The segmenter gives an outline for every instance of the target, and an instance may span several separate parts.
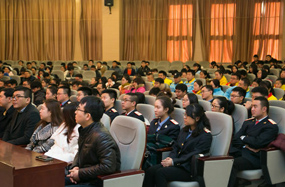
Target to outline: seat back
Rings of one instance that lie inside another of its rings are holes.
[[[113,121],[110,130],[110,132],[112,136],[116,142],[120,150],[121,156],[121,171],[132,169],[140,169],[144,154],[146,143],[146,129],[144,124],[141,120],[134,118],[126,116],[117,116]]]
[[[231,86],[224,85],[220,86],[222,87],[222,91],[225,92],[227,92],[225,91],[231,87]]]
[[[77,96],[75,95],[71,95],[70,97],[70,101],[73,102],[77,102]]]
[[[12,76],[10,76],[10,78],[16,80],[18,85],[21,83],[21,79],[20,76],[14,75]],[[2,76],[5,77],[7,76]],[[9,77],[8,76],[8,78],[9,78]]]
[[[269,104],[270,106],[274,106],[278,107],[285,108],[285,101],[275,100],[269,100]]]
[[[125,111],[122,109],[122,105],[121,100],[116,100],[115,105],[114,103],[114,108],[119,112],[117,113],[121,114]]]
[[[198,100],[199,104],[203,107],[205,111],[211,111],[211,103],[207,101],[203,100]]]
[[[142,103],[138,104],[137,105],[136,109],[150,122],[155,118],[154,107],[153,105],[147,104],[140,104]]]
[[[91,70],[87,71],[83,71],[83,75],[82,73],[83,77],[83,79],[90,79],[94,77],[96,77],[95,71],[89,71]]]
[[[110,121],[111,123],[110,117],[106,114],[104,113],[100,121],[109,131],[110,129]]]
[[[210,64],[209,65],[209,61],[200,61],[199,64],[204,68],[209,68]]]
[[[276,122],[279,128],[279,133],[283,133],[284,135],[285,131],[285,109],[283,108],[278,107],[274,106],[270,106],[269,109],[269,118]]]
[[[280,88],[274,88],[275,96],[278,100],[284,96],[284,90]]]
[[[56,74],[61,80],[64,80],[64,72],[63,72],[60,70],[54,70],[53,69],[52,74]]]
[[[151,82],[146,81],[145,84],[145,90],[148,91],[153,87],[153,83]]]
[[[184,118],[185,110],[181,108],[174,108],[174,110],[171,114],[170,116],[179,123],[180,129],[184,127]]]
[[[232,136],[233,126],[232,121],[232,117],[226,114],[217,112],[207,111],[206,114],[210,122],[211,127],[211,131],[213,138],[211,146],[210,152],[212,156],[224,156],[228,154],[228,152]]]
[[[232,114],[233,120],[234,118],[234,122],[235,132],[233,133],[237,133],[240,129],[241,128],[244,121],[248,118],[248,114],[247,110],[244,106],[237,104],[235,104],[235,108]]]
[[[176,99],[176,101],[175,105],[177,105],[181,108],[183,108],[182,100]],[[174,98],[175,98],[175,97],[174,96]]]
[[[114,88],[110,88],[108,89],[114,90],[117,94],[117,99],[118,99],[120,95],[120,91],[118,89]]]
[[[111,74],[115,71],[113,70],[106,70],[103,75],[103,76],[107,78],[111,77]]]
[[[196,78],[196,80],[198,80],[202,81],[203,86],[206,85],[206,79],[202,78]]]
[[[154,105],[156,98],[156,97],[149,95],[145,95],[145,100],[146,104],[149,104]]]

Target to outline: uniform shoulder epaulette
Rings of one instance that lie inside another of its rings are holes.
[[[246,121],[253,120],[255,118],[253,117],[251,118],[249,118],[244,121]]]
[[[172,119],[170,120],[173,124],[178,125],[179,124],[176,120]]]
[[[117,113],[117,110],[113,108],[110,110],[115,113],[116,111]]]
[[[276,124],[276,122],[271,119],[268,119],[268,121],[272,124]]]
[[[134,113],[139,116],[143,115],[139,112],[137,111],[136,111]]]
[[[207,133],[211,133],[211,131],[209,129],[205,128],[204,127],[204,131]]]

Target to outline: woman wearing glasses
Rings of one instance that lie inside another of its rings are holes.
[[[212,140],[212,136],[210,132],[210,125],[209,121],[204,112],[203,107],[198,104],[193,104],[186,107],[186,112],[184,118],[184,122],[185,126],[180,132],[176,143],[174,144],[173,149],[170,154],[166,159],[162,160],[160,164],[154,166],[147,169],[145,173],[145,177],[143,185],[145,187],[163,187],[167,186],[167,183],[171,181],[191,181],[191,159],[193,155],[204,154],[209,152]]]
[[[40,110],[40,116],[41,120],[37,125],[35,130],[30,139],[30,143],[26,146],[26,149],[41,153],[46,152],[49,150],[54,143],[54,142],[55,141],[50,138],[52,135],[62,123],[62,117],[60,105],[58,101],[51,99],[47,99],[43,104]]]
[[[78,139],[79,135],[78,128],[81,126],[75,122],[75,115],[76,107],[78,106],[77,103],[70,103],[63,108],[63,113],[64,121],[61,125],[52,136],[53,137],[50,138],[54,140],[54,144],[49,151],[44,154],[46,155],[66,162],[72,162],[78,150]]]

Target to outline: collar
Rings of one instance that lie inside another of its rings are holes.
[[[135,109],[133,110],[126,114],[128,115],[134,111],[137,109]]]
[[[268,117],[268,115],[263,118],[259,120],[258,119],[258,122],[260,122],[264,120],[264,119]],[[255,121],[257,121],[257,120],[255,118]]]
[[[195,81],[195,78],[191,79],[193,80],[188,81],[188,83],[193,83],[191,82]]]
[[[164,121],[160,122],[160,118],[158,121],[158,125],[161,127],[170,117],[168,116]]]
[[[63,102],[62,101],[61,105],[67,104],[66,103],[70,100],[67,100]]]
[[[26,109],[28,105],[25,107],[20,111],[19,112],[19,113],[23,113],[25,109]]]
[[[269,98],[274,94],[271,93],[269,93],[268,98]]]

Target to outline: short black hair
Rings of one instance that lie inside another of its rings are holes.
[[[52,94],[52,95],[57,94],[57,87],[52,85],[48,86],[47,89],[49,89]]]
[[[16,80],[15,79],[11,79],[7,81],[7,84],[16,85],[17,87],[18,84]]]
[[[161,78],[157,78],[156,77],[155,82],[159,82],[161,84],[165,83],[163,82],[165,81]]]
[[[40,81],[38,80],[36,80],[32,82],[31,83],[30,87],[31,85],[31,89],[38,88],[42,89],[42,85]]]
[[[234,92],[238,92],[239,96],[243,96],[245,99],[246,94],[246,91],[240,87],[236,87],[231,91]]]
[[[88,96],[86,95],[91,96],[92,94],[92,89],[88,87],[81,87],[79,88],[78,88],[77,92],[80,91],[82,91],[84,95],[84,96]]]
[[[232,73],[231,76],[236,76],[238,79],[239,81],[241,77],[240,73]]]
[[[114,103],[116,101],[117,97],[117,92],[115,90],[111,89],[105,89],[107,90],[103,90],[101,93],[101,95],[105,93],[107,93],[111,99],[114,99]]]
[[[105,111],[105,107],[103,102],[100,98],[93,96],[87,96],[83,98],[82,98],[80,102],[81,105],[86,105],[84,106],[84,110],[86,113],[90,113],[91,116],[93,121],[95,122],[99,122],[103,115]]]
[[[81,74],[76,74],[75,77],[83,78],[83,75]]]
[[[166,78],[167,74],[164,70],[162,70],[158,72],[159,74],[162,73]]]
[[[187,86],[184,84],[177,84],[175,88],[175,90],[182,90],[180,91],[185,92],[186,91],[187,93]]]
[[[6,98],[7,97],[12,97],[14,92],[14,89],[12,88],[5,88],[1,90],[0,91],[0,92],[3,91]]]
[[[72,86],[75,85],[79,86],[81,82],[80,81],[76,81],[76,80],[71,83]]]
[[[260,93],[263,97],[267,97],[268,96],[268,92],[267,88],[259,86],[258,87],[254,87],[251,92],[254,93]]]
[[[131,103],[132,102],[136,102],[135,106],[138,104],[139,100],[137,94],[133,93],[129,93],[125,94],[130,96]]]
[[[246,86],[250,86],[250,80],[247,78],[242,78],[241,80],[243,81]]]
[[[24,93],[25,98],[30,98],[30,103],[32,98],[32,93],[31,89],[21,86],[19,86],[15,88],[14,92],[19,91],[23,91]]]
[[[210,85],[205,85],[201,88],[205,88],[204,87],[209,91],[212,91],[212,95],[213,94],[213,90],[214,91],[212,86]]]
[[[241,76],[247,76],[247,74],[248,74],[246,70],[243,69],[238,71]]]
[[[256,53],[253,57],[258,58],[259,57]]]
[[[62,86],[57,89],[63,89],[64,93],[68,95],[70,98],[71,92],[71,91],[70,87]]]
[[[261,107],[266,107],[267,109],[267,115],[269,112],[269,101],[264,97],[257,97],[253,100],[259,100],[261,104]]]
[[[220,82],[218,79],[213,79],[212,81],[215,86],[217,87],[221,87]]]
[[[150,95],[157,95],[160,91],[161,90],[157,87],[154,87],[150,89],[149,94]]]
[[[188,70],[187,73],[189,73],[190,72],[194,77],[195,75],[195,71],[193,70]]]

